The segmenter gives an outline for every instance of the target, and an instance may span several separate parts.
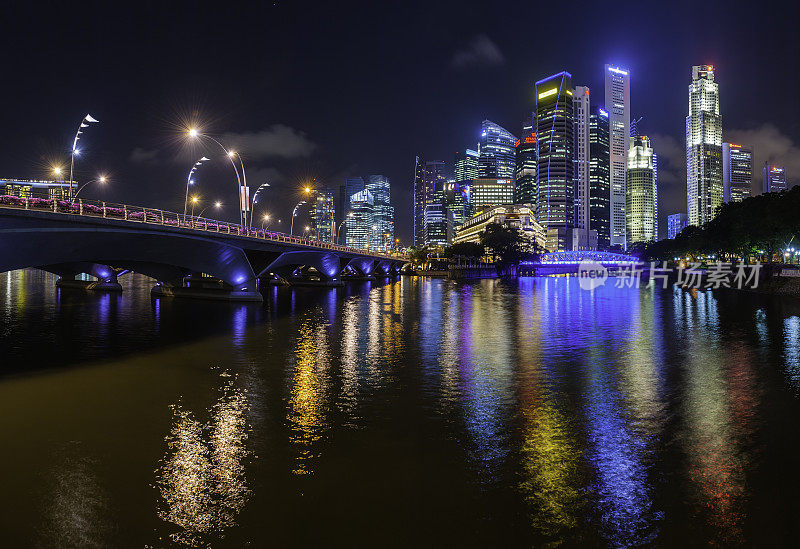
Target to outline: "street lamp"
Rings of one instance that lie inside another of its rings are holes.
[[[75,135],[71,152],[71,156],[69,180],[69,193],[70,199],[73,198],[72,193],[72,186],[74,163],[75,156],[79,155],[80,151],[77,147],[77,143],[80,138],[79,136],[83,133],[82,129],[88,127],[90,123],[98,123],[99,121],[94,118],[88,113],[81,121]]]
[[[220,201],[216,201],[213,205],[215,209],[219,210],[221,208],[222,204]],[[207,206],[202,209],[198,215],[198,218],[202,218],[203,214],[205,211],[209,206]]]
[[[306,200],[301,200],[294,208],[292,214],[291,222],[290,227],[290,236],[293,235],[293,226],[294,218],[296,217],[298,208],[302,205],[307,203]]]
[[[246,206],[242,202],[245,192],[242,191],[242,180],[240,176],[239,171],[234,160],[235,153],[230,151],[215,138],[207,134],[202,133],[198,128],[189,128],[187,131],[187,136],[191,139],[208,138],[221,148],[230,161],[234,169],[236,175],[238,186],[237,190],[239,197],[240,209],[240,224],[244,226],[245,222],[243,216],[243,212]]]
[[[252,225],[252,218],[254,214],[255,206],[258,202],[262,190],[270,186],[269,182],[266,182],[259,186],[253,196],[252,202],[251,213],[251,227]]]
[[[81,191],[88,185],[96,182],[101,184],[105,184],[107,181],[107,177],[104,175],[102,175],[97,178],[89,181],[83,184],[78,190],[73,198],[77,199],[78,196]]]
[[[197,196],[193,196],[191,199],[192,208],[191,209],[191,217],[194,218],[194,210],[195,206],[199,201],[198,197]]]
[[[353,215],[353,212],[349,212],[346,217],[343,221],[339,226],[337,230],[336,239],[337,244],[340,244],[340,232],[342,228],[346,224],[349,219],[352,219]]]
[[[262,230],[266,229],[265,228],[264,223],[270,221],[270,217],[269,214],[264,214],[261,225]]]
[[[207,157],[203,156],[196,162],[194,164],[187,176],[186,192],[185,196],[184,217],[186,216],[189,196],[188,194],[189,190],[189,186],[194,184],[194,180],[192,178],[194,172],[198,170],[202,163],[209,160]]]

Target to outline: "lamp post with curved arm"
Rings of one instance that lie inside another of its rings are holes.
[[[190,185],[194,184],[192,177],[195,171],[197,171],[203,162],[210,160],[207,157],[203,156],[195,163],[189,172],[187,176],[186,192],[185,196],[184,217],[186,216],[188,207],[189,196],[188,194]]]
[[[253,195],[252,201],[251,212],[250,225],[252,226],[255,207],[259,200],[261,191],[266,188],[271,186],[268,182],[261,184]]]
[[[90,123],[96,123],[100,122],[89,114],[87,114],[81,121],[75,135],[71,152],[69,186],[69,193],[70,199],[73,198],[72,191],[72,187],[74,163],[75,156],[79,154],[79,150],[77,147],[77,143],[80,138],[79,136],[83,133],[82,129],[88,127]]]
[[[97,178],[89,181],[85,183],[78,189],[73,198],[77,199],[80,192],[88,185],[94,183],[98,183],[105,184],[107,181],[107,177],[103,175],[102,175]]]
[[[353,212],[350,212],[339,226],[337,229],[336,239],[336,243],[340,245],[340,232],[342,228],[342,227],[346,225],[347,221],[353,217]]]
[[[262,230],[264,230],[269,227],[269,223],[265,228],[265,222],[270,222],[270,218],[269,214],[265,214],[262,219],[261,226]]]
[[[221,208],[222,204],[220,201],[216,201],[213,205],[215,209],[219,210]],[[202,218],[203,214],[205,211],[210,206],[205,206],[200,212],[198,215],[198,218]]]
[[[239,171],[234,160],[235,152],[229,150],[215,138],[207,134],[201,133],[197,128],[190,128],[187,132],[190,139],[205,138],[209,139],[221,148],[230,161],[234,169],[236,176],[238,185],[237,190],[240,206],[239,210],[240,216],[240,224],[244,227],[245,221],[243,218],[243,213],[244,209],[242,203],[243,196],[242,187],[242,180],[240,176]]]
[[[290,236],[293,236],[293,226],[294,218],[296,217],[298,208],[302,205],[307,203],[306,202],[305,200],[301,200],[294,208],[292,214],[291,222],[290,227]]]

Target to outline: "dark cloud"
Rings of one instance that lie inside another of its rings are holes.
[[[451,66],[456,69],[462,69],[474,67],[486,67],[499,66],[505,64],[505,58],[500,49],[487,35],[479,35],[472,40],[466,49],[461,50],[455,53],[451,62]]]
[[[231,149],[240,150],[246,158],[253,160],[269,158],[282,158],[287,159],[307,157],[316,149],[316,144],[309,139],[304,132],[282,124],[276,124],[268,128],[257,132],[233,133],[225,133],[220,140]]]
[[[158,161],[159,151],[154,149],[146,149],[139,147],[137,147],[130,153],[129,158],[130,161],[138,164],[156,164]]]
[[[658,158],[658,204],[659,232],[661,237],[666,237],[667,223],[667,216],[675,213],[686,212],[686,173],[685,150],[683,143],[679,142],[672,136],[661,134],[649,134],[652,146]]]
[[[767,162],[786,167],[788,181],[790,186],[797,183],[800,178],[800,147],[788,136],[784,134],[773,124],[765,124],[756,128],[741,130],[733,130],[724,132],[725,140],[734,143],[753,149],[753,193],[758,195],[761,191],[761,170],[765,162]]]

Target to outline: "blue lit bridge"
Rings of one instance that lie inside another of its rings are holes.
[[[520,275],[524,276],[533,274],[540,275],[571,274],[577,273],[581,264],[586,264],[590,262],[601,265],[611,271],[641,266],[641,260],[634,256],[618,253],[588,250],[584,251],[551,252],[542,254],[537,262],[521,262],[520,267]]]
[[[188,216],[156,209],[81,200],[68,201],[64,200],[0,196],[0,272],[25,268],[36,268],[57,274],[64,285],[81,284],[75,277],[83,273],[98,279],[87,286],[99,289],[121,289],[116,278],[127,272],[141,273],[158,281],[153,293],[164,295],[206,297],[239,300],[261,300],[257,289],[259,281],[283,281],[292,284],[340,285],[342,280],[396,275],[407,261],[403,256],[371,252],[287,235],[206,218]]]

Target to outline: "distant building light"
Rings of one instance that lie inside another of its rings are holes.
[[[557,93],[558,89],[557,88],[553,88],[551,89],[541,93],[538,95],[538,99],[542,99],[550,96]]]
[[[613,67],[609,67],[608,70],[615,73],[624,75],[628,75],[628,72],[624,70],[617,68]]]

